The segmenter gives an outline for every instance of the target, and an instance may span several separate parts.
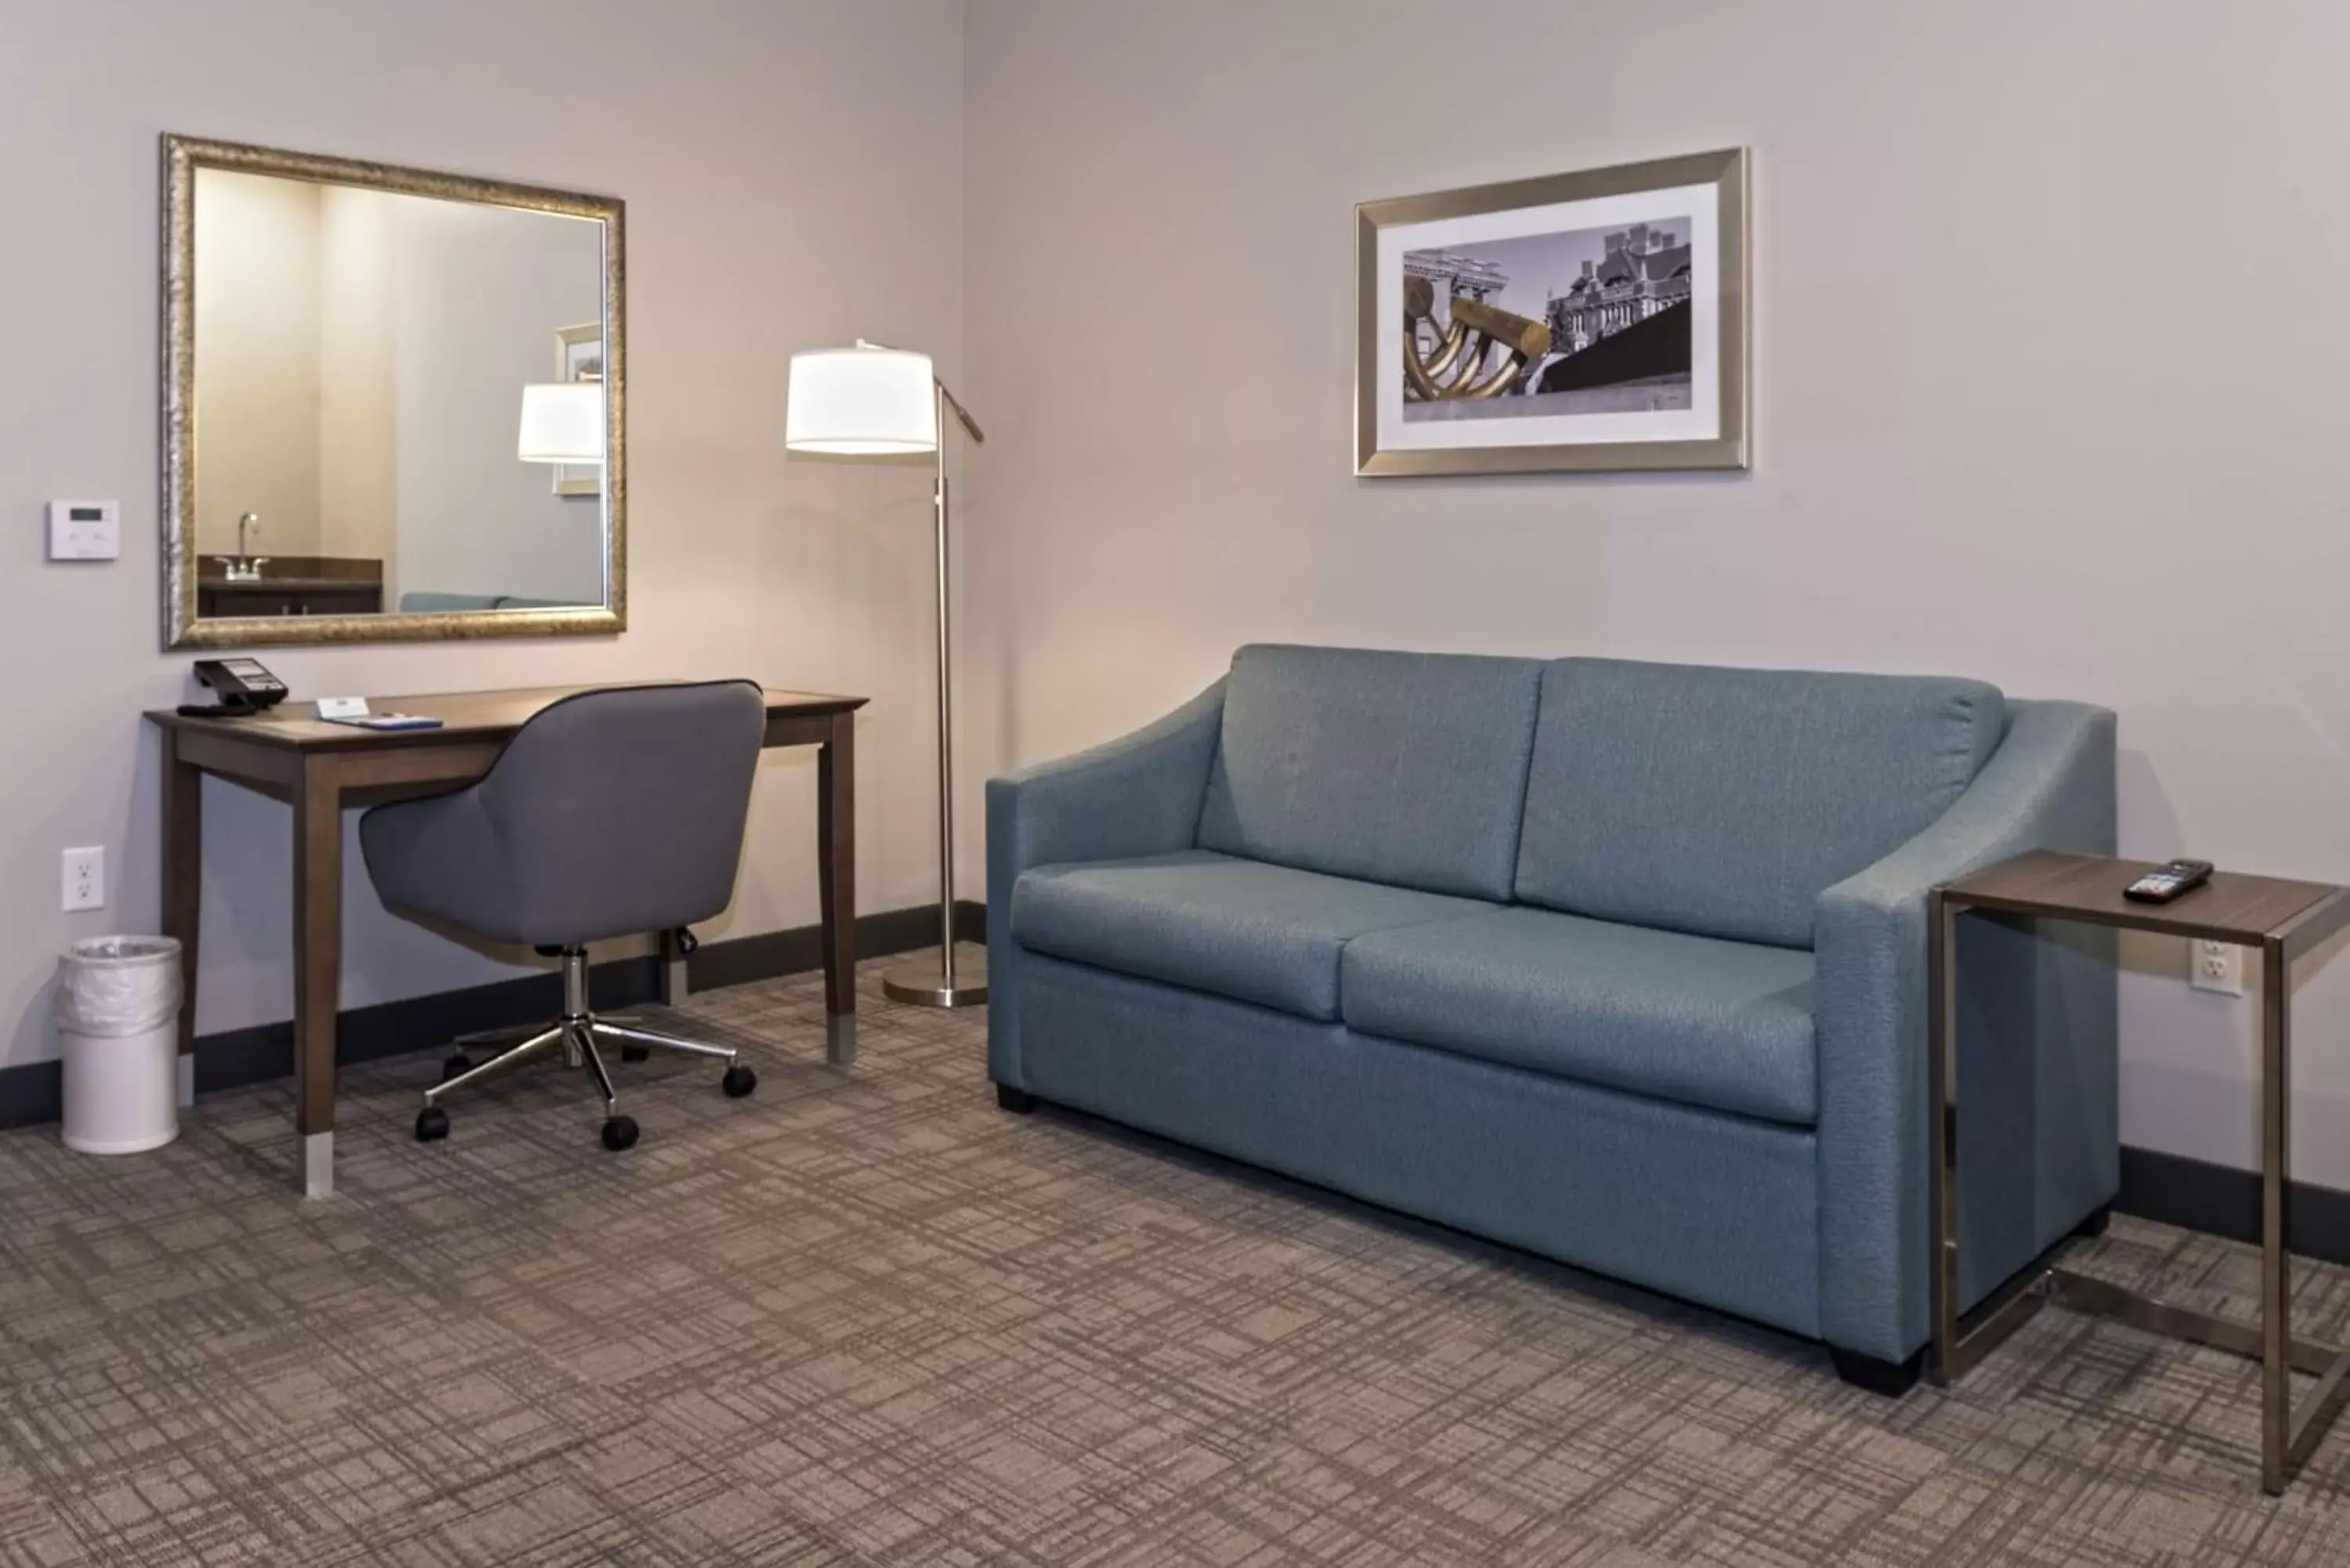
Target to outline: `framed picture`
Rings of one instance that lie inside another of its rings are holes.
[[[1366,476],[1676,469],[1743,469],[1749,464],[1748,153],[1732,150],[1360,204],[1357,208],[1357,473]]]
[[[593,322],[556,330],[557,379],[563,382],[591,381],[601,382],[604,378],[604,343],[601,325]],[[602,493],[602,472],[596,465],[557,464],[553,467],[554,494],[565,497],[599,497]]]

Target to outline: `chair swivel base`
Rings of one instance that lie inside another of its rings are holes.
[[[620,1048],[624,1059],[641,1059],[654,1050],[724,1061],[722,1088],[730,1098],[746,1097],[756,1088],[756,1073],[740,1061],[737,1049],[649,1031],[617,1017],[599,1017],[586,1008],[586,950],[564,951],[565,1014],[553,1025],[524,1037],[478,1065],[462,1049],[467,1043],[490,1037],[475,1036],[459,1042],[461,1049],[444,1063],[442,1081],[425,1091],[414,1131],[418,1142],[435,1142],[448,1137],[450,1117],[439,1102],[444,1097],[559,1048],[567,1065],[585,1068],[594,1082],[607,1111],[600,1136],[606,1147],[618,1153],[634,1146],[640,1133],[635,1119],[618,1111],[616,1090],[599,1046]],[[514,1039],[517,1032],[506,1031],[497,1038]]]

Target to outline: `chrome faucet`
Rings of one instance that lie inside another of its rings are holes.
[[[268,559],[249,555],[248,533],[256,534],[262,530],[258,514],[248,512],[239,517],[237,555],[231,557],[214,557],[222,564],[225,579],[231,581],[258,581],[261,577],[261,568]]]

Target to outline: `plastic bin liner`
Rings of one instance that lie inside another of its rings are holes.
[[[58,982],[55,990],[57,1023],[62,1030],[87,1036],[111,1037],[136,1035],[155,1029],[174,1017],[182,1001],[181,943],[165,937],[117,935],[86,940],[71,944],[59,960]]]

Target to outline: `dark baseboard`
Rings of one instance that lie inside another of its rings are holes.
[[[2258,1243],[2261,1232],[2261,1179],[2258,1173],[2126,1145],[2120,1151],[2120,1189],[2114,1205],[2118,1211],[2250,1243]],[[2293,1181],[2287,1197],[2287,1245],[2295,1254],[2338,1264],[2350,1263],[2350,1191]]]
[[[821,928],[809,926],[706,944],[691,959],[690,985],[693,990],[712,989],[821,969]],[[938,916],[934,906],[889,910],[858,918],[858,949],[861,957],[885,956],[936,945]],[[971,900],[958,900],[954,911],[958,941],[984,942],[984,906]]]
[[[551,972],[341,1012],[338,1017],[337,1059],[340,1064],[357,1064],[425,1049],[443,1049],[456,1035],[519,1026],[554,1018],[563,1006],[560,977]],[[198,1037],[196,1055],[196,1089],[204,1094],[288,1076],[294,1072],[291,1022],[280,1022]],[[646,1003],[657,994],[657,962],[649,956],[595,964],[590,974],[590,1005],[613,1012]]]
[[[560,976],[550,972],[345,1011],[338,1016],[338,1062],[349,1065],[425,1049],[442,1049],[456,1035],[517,1026],[554,1017],[561,1006]],[[814,971],[821,967],[821,928],[809,927],[705,943],[689,961],[689,987],[701,991]],[[203,1036],[196,1043],[196,1088],[203,1094],[287,1076],[293,1072],[293,1030],[289,1020]],[[0,1070],[0,1129],[56,1121],[61,1117],[61,1068],[55,1060]],[[936,909],[922,908],[869,913],[858,920],[858,948],[860,957],[884,956],[932,945],[936,940]],[[591,971],[591,1002],[598,1008],[619,1010],[649,1002],[658,994],[658,961],[649,956],[597,963]],[[984,907],[964,899],[955,907],[959,940],[984,941]]]

